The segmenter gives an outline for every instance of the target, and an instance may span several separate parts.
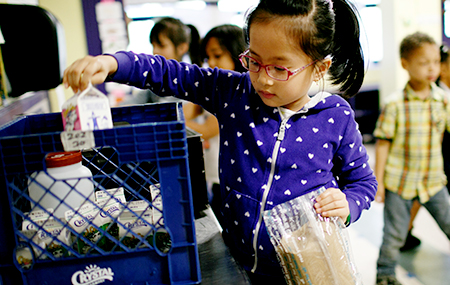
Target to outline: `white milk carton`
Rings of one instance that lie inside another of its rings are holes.
[[[152,245],[156,248],[158,248],[161,252],[166,253],[170,251],[171,247],[171,238],[168,232],[166,231],[164,222],[163,213],[163,206],[162,195],[160,189],[160,184],[156,184],[154,185],[150,185],[150,188],[152,200],[152,216],[153,224],[156,230],[153,234],[154,244],[152,241]]]
[[[39,225],[43,225],[46,221],[50,219],[50,214],[48,213],[53,213],[54,210],[51,208],[46,208],[47,212],[43,210],[36,210],[29,213],[24,213],[25,217],[24,216],[24,220],[22,223],[22,231],[37,231],[37,227],[31,222],[34,222]]]
[[[163,215],[162,213],[163,209],[162,197],[160,191],[160,184],[156,184],[154,185],[150,185],[150,188],[152,200],[151,202],[153,207],[152,219],[153,217],[153,224],[158,227],[164,226],[164,222]]]
[[[106,251],[110,251],[114,247],[115,243],[106,236],[101,233],[95,226],[107,232],[113,237],[117,239],[118,237],[118,228],[116,224],[112,224],[114,219],[119,215],[126,201],[124,193],[124,189],[122,187],[101,191],[95,192],[96,200],[96,206],[93,204],[84,205],[77,209],[78,211],[78,215],[75,211],[70,210],[65,213],[66,218],[69,224],[77,233],[82,235],[93,243],[98,247]],[[78,238],[77,242],[78,252],[84,254],[92,251],[91,246],[82,239]]]
[[[79,234],[84,236],[87,239],[92,241],[94,233],[90,232],[99,232],[90,223],[94,223],[94,221],[99,212],[99,211],[93,204],[89,203],[82,206],[78,208],[69,210],[65,212],[65,217],[72,229]],[[77,243],[76,245],[79,253],[86,253],[89,251],[90,247],[85,241],[80,238],[77,238]]]
[[[114,205],[118,203],[124,203],[127,201],[126,200],[123,187],[119,187],[119,188],[110,189],[103,191],[96,191],[95,193],[96,201],[100,208],[101,208],[106,211],[107,209],[104,208],[108,208],[112,205]]]
[[[151,223],[152,225],[152,210],[148,201],[144,200],[140,200],[134,201],[128,203],[126,208],[121,214],[118,219],[119,233],[119,238],[123,244],[130,248],[134,248],[140,244],[139,247],[145,247],[145,244],[141,242],[137,236],[144,238],[151,244],[153,243],[153,235],[151,234],[152,230]]]
[[[37,234],[38,239],[37,243],[43,248],[44,248],[54,256],[58,258],[65,256],[69,256],[70,254],[66,248],[62,244],[69,246],[71,245],[71,239],[70,241],[71,234],[67,227],[63,225],[66,225],[65,219],[61,219],[63,223],[61,223],[55,220],[49,220],[43,225],[43,229],[39,230]]]
[[[20,241],[27,242],[31,241],[39,245],[39,240],[37,231],[39,227],[42,227],[44,223],[51,219],[49,214],[54,212],[52,208],[45,209],[49,212],[48,214],[45,210],[36,210],[29,213],[24,213],[25,215],[24,219],[22,223],[22,229],[21,233],[26,237],[26,239],[20,237]],[[17,260],[20,265],[25,268],[31,267],[32,263],[32,257],[29,247],[21,248],[16,253]],[[38,247],[32,244],[32,248],[36,256],[41,258],[45,258],[46,256],[42,254],[42,250]]]
[[[65,228],[65,219],[62,219],[62,223],[50,218],[49,214],[42,210],[39,210],[28,213],[22,224],[22,232],[24,235],[42,248],[45,249],[56,257],[68,256],[70,255],[66,248],[62,244],[62,243],[70,247],[70,232],[66,226]],[[34,245],[33,248],[37,256],[41,259],[47,258],[46,255],[42,255],[42,250]],[[51,213],[54,210],[50,208],[46,210]]]
[[[109,101],[106,95],[94,87],[90,83],[87,89],[76,94],[67,100],[62,106],[62,118],[65,131],[82,130],[93,130],[113,128],[112,116]]]
[[[127,207],[119,217],[118,219],[119,229],[119,238],[123,244],[130,248],[142,248],[147,246],[139,237],[145,238],[149,245],[157,249],[163,253],[166,253],[170,251],[172,244],[170,235],[163,226],[163,220],[160,211],[156,210],[154,202],[152,208],[146,199],[127,203]],[[155,228],[155,220],[153,216],[156,212],[160,219],[156,219],[157,224]]]

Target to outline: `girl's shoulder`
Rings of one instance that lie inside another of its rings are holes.
[[[318,110],[328,110],[332,111],[337,110],[334,108],[345,109],[351,109],[351,107],[348,101],[341,97],[342,96],[332,94],[327,92],[319,92],[311,98],[310,102],[308,103],[309,107]]]

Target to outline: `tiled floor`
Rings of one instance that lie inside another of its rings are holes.
[[[402,254],[397,269],[397,277],[403,285],[446,285],[450,284],[450,242],[427,211],[421,207],[415,220],[413,234],[421,239],[422,243],[418,248]],[[378,253],[382,238],[383,220],[383,210],[384,204],[377,203],[373,203],[370,209],[364,212],[359,220],[348,228],[354,258],[359,271],[361,273],[364,285],[374,285],[376,277],[376,262],[378,257]],[[372,167],[375,159],[374,152],[374,144],[366,145],[370,156]]]

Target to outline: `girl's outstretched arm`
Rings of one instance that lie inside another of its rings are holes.
[[[87,56],[72,63],[64,72],[63,81],[65,88],[72,87],[74,93],[86,89],[90,81],[94,85],[103,83],[107,77],[117,71],[118,65],[116,60],[114,57],[107,55],[101,55],[95,57],[91,56]]]

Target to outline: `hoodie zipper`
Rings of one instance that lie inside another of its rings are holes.
[[[256,224],[254,237],[253,238],[253,247],[255,254],[254,264],[251,272],[255,272],[257,267],[258,257],[257,242],[259,234],[260,229],[262,224],[264,211],[266,204],[268,195],[273,181],[276,163],[278,153],[281,143],[285,136],[286,124],[289,118],[287,118],[282,120],[279,130],[276,142],[272,153],[272,157],[271,168],[267,184],[265,188],[260,206],[260,212],[257,224]]]

